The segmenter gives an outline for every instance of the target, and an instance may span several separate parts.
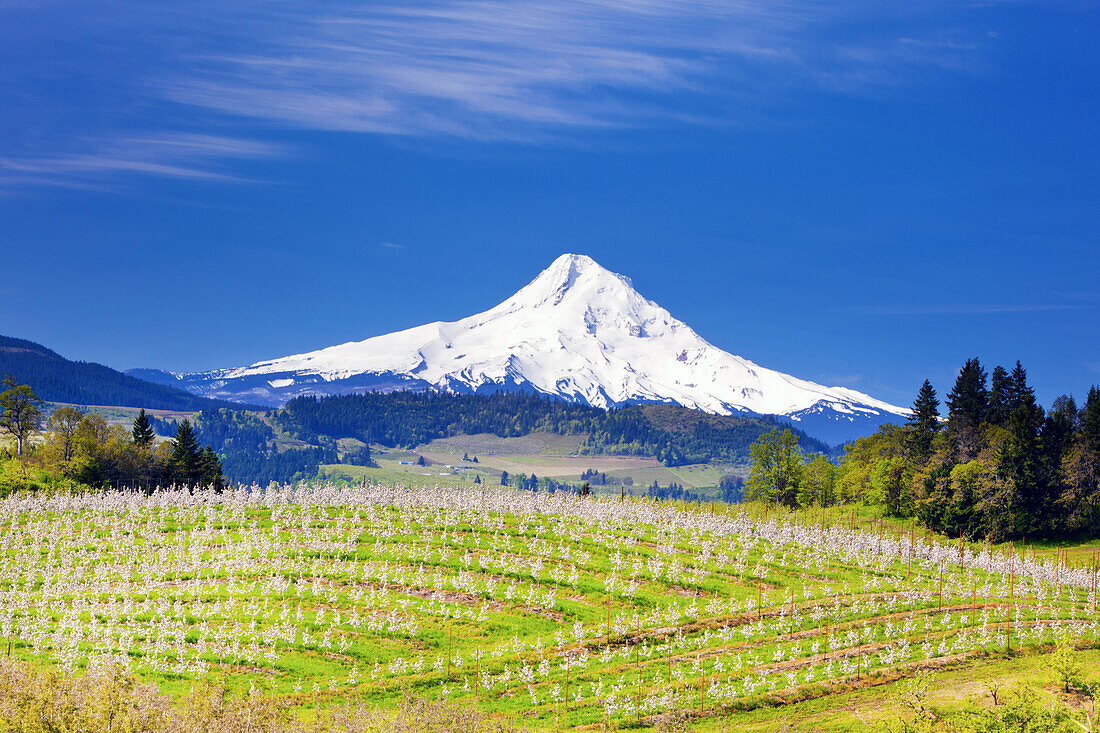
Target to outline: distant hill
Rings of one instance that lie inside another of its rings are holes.
[[[652,404],[638,407],[640,411],[653,426],[672,435],[687,453],[703,454],[712,457],[748,457],[751,444],[761,435],[773,429],[789,427],[798,439],[800,448],[805,452],[811,453],[836,454],[837,450],[826,443],[808,434],[803,425],[796,427],[787,418],[770,416],[756,417],[714,414],[673,405]]]
[[[88,405],[103,405],[172,410],[199,410],[211,408],[249,409],[247,405],[199,397],[180,389],[135,378],[100,364],[69,360],[40,344],[27,340],[0,335],[0,378],[12,375],[20,384],[29,384],[38,396],[46,401]]]
[[[775,428],[791,427],[787,421],[769,416],[722,416],[673,405],[634,405],[608,410],[546,396],[503,391],[488,395],[401,391],[387,393],[295,398],[274,415],[277,423],[290,434],[309,442],[353,437],[365,443],[408,449],[437,439],[462,434],[492,433],[502,437],[518,437],[535,431],[584,436],[580,451],[589,454],[653,456],[670,466],[709,462],[740,462],[748,459],[750,445],[761,435]],[[803,451],[831,453],[830,446],[792,427]]]

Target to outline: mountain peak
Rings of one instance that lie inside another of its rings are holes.
[[[530,283],[497,308],[511,311],[517,307],[538,307],[559,305],[568,298],[590,299],[610,290],[634,293],[631,279],[606,269],[588,255],[566,252],[558,257]]]
[[[714,347],[659,305],[638,294],[628,277],[609,271],[585,254],[567,253],[560,256],[517,293],[490,310],[451,323],[438,322],[317,351],[204,374],[183,375],[182,381],[200,394],[281,403],[296,395],[336,394],[368,390],[417,389],[473,392],[502,389],[530,390],[601,407],[643,402],[673,403],[718,414],[746,413],[783,415],[803,426],[816,420],[833,420],[837,428],[821,438],[843,440],[860,435],[865,427],[904,414],[904,410],[851,390],[823,386],[770,370]]]

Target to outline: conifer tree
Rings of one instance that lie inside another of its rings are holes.
[[[1027,383],[1027,373],[1018,359],[1009,378],[1008,403],[1010,414],[1021,408],[1032,411],[1038,408],[1033,389]]]
[[[155,437],[155,433],[143,407],[133,422],[132,434],[134,444],[143,447],[147,447],[152,444]]]
[[[986,387],[986,372],[976,357],[968,360],[960,371],[955,384],[947,399],[949,411],[948,427],[964,456],[969,457],[977,453],[980,435],[980,427],[986,416],[989,396]]]
[[[1009,374],[1003,366],[997,365],[991,374],[988,411],[987,418],[989,422],[996,425],[1003,426],[1007,424],[1011,410],[1011,397],[1012,387]]]
[[[1080,412],[1079,436],[1082,443],[1092,450],[1100,453],[1100,388],[1093,386],[1087,395],[1085,403]]]
[[[173,443],[170,460],[176,478],[187,483],[193,483],[201,479],[201,453],[191,420],[185,419],[179,423]]]
[[[1071,531],[1085,533],[1095,536],[1100,533],[1100,389],[1094,386],[1090,389],[1084,405],[1079,412],[1074,442],[1063,462],[1060,474],[1062,494],[1058,502],[1066,517],[1066,528]]]
[[[940,427],[937,394],[930,381],[926,379],[923,383],[914,402],[909,423],[913,430],[911,441],[911,448],[916,458],[922,461],[931,455],[933,440]]]
[[[222,473],[222,467],[220,459],[210,446],[206,446],[199,453],[198,465],[197,469],[200,483],[205,486],[212,486],[216,492],[221,492],[224,487],[224,479]]]
[[[1048,483],[1044,475],[1040,437],[1040,431],[1043,421],[1043,410],[1036,402],[1033,390],[1027,384],[1025,371],[1018,361],[1009,379],[1011,388],[1010,397],[1011,412],[1008,427],[1010,436],[997,452],[998,473],[1012,487],[1014,494],[1016,529],[1023,534],[1048,531],[1052,517],[1047,494]]]

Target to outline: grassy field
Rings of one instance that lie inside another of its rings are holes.
[[[410,451],[396,451],[378,447],[372,449],[379,466],[391,473],[344,472],[346,476],[375,480],[388,480],[393,474],[415,482],[423,482],[423,476],[439,477],[457,467],[460,473],[467,473],[470,482],[474,473],[482,473],[482,482],[491,477],[497,479],[504,470],[511,475],[522,473],[579,483],[584,470],[594,470],[619,480],[630,479],[635,493],[640,495],[655,480],[663,487],[676,482],[687,489],[716,491],[722,475],[728,473],[744,474],[745,466],[701,464],[667,468],[654,458],[627,456],[582,455],[580,436],[565,436],[547,433],[533,433],[524,437],[502,438],[491,434],[463,435],[433,441]],[[399,461],[415,460],[421,455],[436,465],[427,468],[402,466]],[[594,487],[598,491],[619,494],[619,487]],[[479,459],[476,464],[461,459],[466,455]],[[445,481],[449,485],[461,485],[461,481]],[[325,475],[336,475],[339,471],[331,470]]]
[[[111,424],[131,425],[134,419],[139,414],[139,408],[134,407],[114,406],[84,405],[67,403],[47,402],[43,407],[44,414],[48,415],[62,407],[72,407],[85,414],[96,414],[101,415]],[[197,411],[184,411],[155,409],[151,408],[146,410],[147,414],[163,419],[193,419],[197,415]]]
[[[840,510],[791,516],[749,508],[685,508],[648,502],[502,491],[500,487],[427,488],[393,484],[352,487],[289,488],[265,493],[117,495],[0,501],[0,636],[16,657],[71,668],[121,661],[171,694],[182,695],[198,681],[217,678],[240,692],[251,688],[293,705],[302,717],[347,699],[390,706],[408,693],[443,698],[545,730],[653,726],[660,716],[678,712],[701,730],[859,729],[891,711],[892,684],[922,669],[939,669],[942,694],[958,696],[980,688],[987,678],[1006,675],[1050,681],[1043,657],[1064,633],[1091,648],[1097,636],[1095,571],[1061,564],[1058,548],[1008,552],[930,540],[869,515]]]
[[[626,487],[629,494],[641,495],[654,480],[664,487],[675,482],[688,489],[714,493],[723,474],[737,471],[738,467],[707,464],[667,467],[652,458],[591,455],[579,455],[580,437],[545,433],[534,433],[523,437],[505,438],[487,434],[458,436],[437,440],[410,450],[392,449],[379,446],[372,446],[372,457],[379,466],[371,468],[332,464],[322,466],[320,478],[326,480],[387,483],[396,481],[415,486],[473,486],[475,475],[486,485],[499,485],[502,473],[535,475],[580,485],[583,471],[594,469],[618,480],[629,479],[634,483]],[[594,492],[619,495],[619,485],[593,486]],[[342,450],[354,447],[359,441],[344,440],[339,443]],[[429,462],[426,466],[415,465],[421,455]],[[464,456],[478,459],[476,463],[462,460]]]

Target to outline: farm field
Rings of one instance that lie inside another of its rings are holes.
[[[675,482],[688,489],[716,489],[723,473],[745,474],[745,467],[713,464],[695,464],[668,468],[654,458],[626,456],[580,455],[580,437],[541,433],[533,433],[522,437],[504,438],[489,434],[461,435],[433,441],[410,451],[402,452],[374,447],[375,459],[385,468],[403,468],[389,465],[386,461],[393,459],[409,460],[421,455],[435,463],[462,467],[469,471],[477,470],[494,477],[505,471],[512,475],[523,473],[579,483],[581,474],[587,470],[594,470],[618,479],[631,478],[635,493],[641,493],[655,480],[663,487]],[[607,487],[593,486],[593,490],[619,494],[618,486]],[[461,461],[464,455],[477,456],[478,464]],[[419,473],[430,473],[439,466],[431,466],[426,470],[420,467]]]
[[[513,476],[523,473],[580,484],[583,471],[596,470],[621,481],[628,478],[634,483],[625,492],[640,495],[656,480],[663,487],[675,482],[688,489],[716,491],[723,473],[738,473],[738,467],[712,464],[696,464],[673,467],[662,466],[656,459],[626,456],[577,455],[581,440],[576,436],[563,436],[547,433],[533,433],[523,437],[503,438],[489,434],[455,436],[406,450],[372,446],[372,457],[378,467],[364,467],[341,464],[326,464],[321,467],[320,479],[350,482],[401,483],[419,486],[471,486],[477,474],[486,485],[498,485],[502,472],[506,471]],[[593,492],[620,495],[620,485],[594,486]],[[363,445],[357,441],[342,440],[341,447],[345,449],[352,444]],[[415,465],[420,455],[429,461],[427,466]],[[464,455],[478,458],[477,463],[462,460]]]
[[[661,468],[660,462],[654,458],[626,456],[579,455],[581,437],[534,433],[523,437],[505,438],[484,434],[468,436],[462,435],[433,441],[415,450],[434,462],[458,464],[464,454],[477,455],[481,467],[512,473],[535,473],[540,476],[562,479],[567,478],[577,479],[584,470],[591,469],[606,473],[617,472],[627,475],[633,470]]]
[[[1097,635],[1097,579],[1094,565],[1054,550],[1035,553],[938,541],[877,522],[854,528],[846,513],[768,515],[753,507],[682,507],[646,501],[540,493],[377,484],[352,487],[289,487],[264,492],[109,494],[0,500],[0,637],[20,659],[71,668],[118,662],[180,697],[200,679],[223,679],[237,691],[255,690],[292,704],[302,717],[347,699],[391,706],[407,693],[447,699],[546,730],[650,726],[663,714],[678,712],[702,730],[775,729],[786,717],[817,721],[820,731],[861,725],[859,709],[888,710],[891,685],[924,669],[943,668],[944,690],[961,694],[980,683],[983,669],[1026,677],[1043,675],[1040,655],[1065,634],[1090,647]]]

